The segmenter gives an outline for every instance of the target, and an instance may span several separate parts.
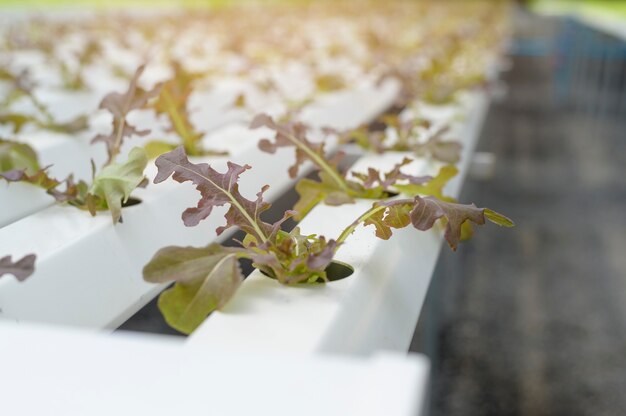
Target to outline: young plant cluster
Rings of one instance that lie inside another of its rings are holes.
[[[471,231],[471,224],[481,225],[488,221],[506,227],[514,225],[509,219],[489,209],[458,203],[444,194],[444,186],[458,171],[453,165],[460,160],[461,145],[446,138],[448,125],[432,131],[430,121],[396,114],[422,102],[445,104],[455,101],[459,92],[486,85],[486,70],[496,57],[506,30],[504,1],[458,2],[452,7],[444,2],[372,1],[309,2],[306,6],[264,6],[262,14],[254,5],[140,18],[122,15],[86,19],[73,25],[42,21],[8,28],[0,47],[7,56],[22,50],[36,50],[59,75],[59,87],[77,92],[93,89],[88,73],[98,67],[129,81],[127,92],[106,94],[99,106],[113,117],[111,133],[97,135],[91,142],[105,144],[108,159],[99,169],[92,163],[92,181],[52,178],[48,166],[41,166],[33,149],[18,139],[0,139],[0,179],[36,185],[58,202],[91,212],[110,210],[114,224],[122,220],[122,208],[137,187],[146,185],[144,171],[149,159],[156,158],[157,173],[154,184],[169,179],[192,183],[201,195],[197,206],[186,209],[182,215],[185,226],[194,226],[210,216],[215,207],[226,207],[225,224],[216,229],[217,236],[233,228],[246,233],[234,248],[212,243],[204,247],[165,247],[144,268],[144,278],[151,283],[175,283],[160,295],[159,305],[169,325],[190,334],[212,311],[221,307],[234,295],[244,278],[238,262],[244,258],[269,277],[287,285],[329,282],[328,270],[337,252],[358,226],[373,226],[376,236],[387,241],[396,229],[411,227],[425,232],[439,223],[445,228],[444,237],[453,251]],[[272,205],[263,199],[267,185],[251,200],[239,192],[239,178],[252,167],[229,162],[226,172],[218,172],[206,163],[192,163],[187,157],[225,156],[224,152],[206,146],[203,140],[207,132],[193,124],[191,97],[200,89],[226,78],[251,85],[254,92],[279,101],[283,112],[270,117],[243,90],[223,105],[247,110],[251,129],[268,128],[273,137],[260,140],[259,149],[272,154],[279,148],[294,148],[296,163],[287,169],[291,178],[297,178],[304,161],[314,165],[318,179],[302,178],[295,184],[300,200],[276,222],[267,222],[261,217]],[[366,125],[349,131],[323,130],[324,134],[338,136],[340,143],[353,142],[372,152],[402,152],[408,156],[388,171],[369,168],[364,172],[347,172],[339,167],[344,153],[327,154],[324,143],[310,140],[311,128],[298,120],[301,113],[318,98],[353,87],[361,79],[380,84],[391,78],[402,86],[394,109],[380,118],[381,129],[375,132]],[[0,80],[10,85],[9,92],[0,103],[0,125],[8,125],[17,136],[29,127],[75,135],[88,129],[87,114],[60,124],[39,97],[37,77],[9,61],[0,72]],[[361,199],[371,200],[372,205],[335,236],[304,235],[298,227],[286,232],[283,228],[287,219],[301,220],[319,203],[338,207]],[[143,65],[133,73],[123,56],[138,53],[144,61],[168,66],[173,74],[148,91],[138,87]],[[150,109],[176,138],[151,137],[128,120],[130,111]],[[34,255],[15,261],[8,256],[0,259],[0,276],[11,274],[21,281],[34,271]],[[414,176],[404,172],[414,158],[425,158],[442,163],[436,176]],[[121,162],[122,146],[132,136],[150,139],[144,147],[133,148]],[[305,82],[294,88],[285,88],[280,77],[291,71]],[[79,34],[85,41],[79,50],[64,50],[59,45]],[[19,100],[30,102],[36,114],[23,114],[12,110]]]
[[[47,174],[49,167],[41,167],[36,154],[30,146],[22,143],[0,139],[0,177],[9,182],[21,182],[38,186],[47,192],[56,202],[63,203],[88,211],[93,215],[98,211],[110,210],[114,224],[122,220],[121,206],[127,202],[132,191],[145,182],[143,173],[148,161],[145,151],[139,147],[131,150],[126,161],[119,163],[117,159],[125,139],[134,136],[146,136],[150,130],[139,130],[127,121],[127,115],[133,110],[143,108],[149,100],[158,94],[160,88],[159,84],[149,91],[142,90],[136,83],[144,70],[143,66],[138,68],[125,93],[109,93],[100,104],[100,108],[108,111],[112,116],[112,131],[108,134],[100,134],[93,138],[92,143],[105,143],[107,151],[107,160],[99,171],[92,160],[93,177],[90,184],[82,180],[77,180],[71,175],[61,181]]]
[[[201,197],[196,207],[190,207],[183,212],[182,218],[186,226],[194,226],[208,217],[216,206],[228,206],[225,225],[215,229],[218,236],[233,226],[244,231],[246,236],[237,247],[226,247],[213,243],[203,248],[170,246],[159,250],[144,269],[144,280],[155,283],[175,282],[174,286],[162,293],[159,299],[159,306],[169,325],[184,333],[190,333],[214,310],[224,305],[234,294],[244,278],[238,264],[239,259],[250,259],[255,267],[284,284],[328,282],[326,271],[338,249],[360,225],[375,227],[377,237],[386,240],[392,236],[393,230],[411,226],[422,231],[430,230],[439,219],[445,224],[445,239],[454,251],[461,238],[463,225],[471,223],[482,225],[487,220],[502,226],[514,226],[511,220],[487,208],[478,208],[474,205],[463,205],[433,196],[414,195],[410,198],[377,200],[372,207],[346,226],[336,239],[315,235],[303,235],[297,227],[290,232],[281,230],[282,223],[291,217],[298,216],[297,211],[287,210],[280,220],[271,224],[262,220],[261,214],[272,206],[262,198],[268,186],[263,187],[253,201],[240,195],[238,182],[241,174],[252,167],[246,165],[242,166],[229,162],[226,173],[218,172],[205,163],[195,164],[189,161],[183,147],[160,156],[156,161],[158,172],[154,182],[158,184],[171,176],[177,182],[191,182],[199,192]]]

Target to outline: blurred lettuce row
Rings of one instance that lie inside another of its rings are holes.
[[[325,1],[331,3],[333,0],[264,0],[260,2],[257,0],[0,0],[0,8],[17,8],[60,7],[64,8],[73,7],[121,8],[144,7],[154,8],[159,7],[200,8],[207,7],[212,8],[226,6],[238,6],[248,4],[262,4],[266,5],[275,4],[289,4],[287,5],[318,3]]]

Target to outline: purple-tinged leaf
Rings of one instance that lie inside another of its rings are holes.
[[[405,157],[401,162],[396,164],[389,172],[382,173],[378,170],[373,168],[368,168],[367,174],[353,172],[352,175],[360,180],[363,186],[367,189],[373,189],[378,187],[384,191],[389,191],[399,181],[404,180],[413,185],[422,185],[434,179],[430,176],[419,176],[409,175],[402,172],[401,168],[413,162],[413,160]]]
[[[227,225],[218,228],[216,232],[220,234],[229,227],[236,226],[248,233],[253,235],[261,242],[267,241],[272,232],[272,226],[266,223],[260,219],[260,214],[269,208],[270,204],[263,201],[262,194],[267,188],[266,186],[258,193],[255,201],[248,200],[239,193],[238,186],[239,176],[251,167],[247,165],[241,166],[228,161],[228,171],[222,174],[214,170],[207,163],[194,164],[189,161],[182,146],[161,156],[155,161],[158,171],[153,183],[159,183],[170,177],[181,183],[188,181],[192,182],[201,195],[197,207],[189,208],[185,210],[182,217],[186,226],[194,226],[211,214],[213,208],[217,206],[231,205],[225,216]]]
[[[445,233],[444,236],[453,250],[456,250],[461,237],[461,226],[466,221],[470,221],[482,226],[485,222],[484,209],[479,209],[473,204],[467,205],[445,202],[432,197],[415,197],[415,203],[410,213],[411,222],[416,229],[424,231],[432,228],[436,220],[443,218],[447,220]]]
[[[334,240],[330,240],[323,248],[322,250],[316,253],[312,253],[308,256],[306,264],[309,269],[314,270],[325,270],[333,260],[334,254],[337,247],[337,242]]]
[[[500,226],[511,227],[515,224],[506,217],[487,208],[478,208],[473,204],[467,205],[444,201],[430,196],[425,198],[417,196],[413,199],[401,199],[375,203],[371,209],[359,219],[366,225],[374,225],[376,229],[376,235],[383,239],[391,238],[393,228],[403,228],[411,224],[417,229],[423,231],[431,229],[437,220],[444,220],[446,227],[444,237],[453,251],[456,249],[461,238],[467,231],[462,229],[465,222],[472,222],[478,225],[483,225],[486,219]],[[358,224],[356,221],[344,234],[351,233]],[[343,241],[344,237],[338,240]]]
[[[113,115],[112,130],[110,134],[102,134],[98,135],[92,139],[92,143],[102,142],[106,145],[109,158],[107,164],[112,162],[115,157],[119,152],[125,138],[133,136],[144,136],[149,134],[150,130],[140,130],[129,124],[126,118],[129,112],[143,108],[147,105],[148,101],[158,95],[162,86],[158,84],[148,91],[144,90],[138,86],[138,81],[146,66],[141,65],[136,71],[132,79],[126,92],[122,93],[113,92],[105,96],[101,102],[99,108],[108,110]]]
[[[6,274],[10,274],[14,276],[19,281],[23,281],[34,273],[36,256],[34,254],[30,254],[25,256],[21,259],[15,262],[12,261],[11,256],[7,256],[0,258],[0,277]]]
[[[48,191],[57,187],[61,182],[49,176],[47,172],[48,167],[41,169],[32,174],[28,174],[25,169],[16,169],[0,173],[0,177],[9,182],[22,182],[31,184],[42,188]]]
[[[138,82],[145,69],[145,65],[141,65],[137,69],[129,84],[128,90],[124,93],[113,92],[106,95],[101,102],[99,108],[108,110],[115,118],[120,119],[125,118],[128,113],[133,110],[144,108],[147,104],[149,100],[159,95],[161,87],[159,84],[150,90],[145,90],[138,86]]]
[[[342,154],[338,154],[335,158],[328,158],[324,150],[324,143],[314,143],[308,140],[307,136],[308,127],[301,123],[297,122],[276,123],[271,117],[266,114],[258,114],[250,124],[250,128],[254,129],[262,127],[266,127],[275,131],[274,142],[267,139],[260,140],[258,145],[261,150],[270,153],[275,153],[278,148],[283,147],[295,147],[296,162],[288,170],[290,177],[295,178],[297,175],[300,167],[306,160],[310,160],[320,169],[334,176],[333,180],[343,182],[341,175],[336,173],[337,165],[340,161]],[[329,169],[334,172],[328,172]]]

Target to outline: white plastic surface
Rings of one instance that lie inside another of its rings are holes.
[[[421,356],[380,354],[368,359],[317,357],[301,357],[283,349],[268,355],[234,353],[190,346],[169,338],[140,336],[90,334],[49,327],[45,328],[0,324],[0,392],[2,414],[14,416],[76,416],[149,415],[153,416],[194,415],[245,416],[249,415],[298,416],[417,416],[423,408],[429,368],[427,360]]]

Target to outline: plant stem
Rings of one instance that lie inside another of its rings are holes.
[[[39,100],[34,94],[34,93],[29,91],[28,94],[29,97],[34,106],[43,114],[46,119],[46,121],[50,124],[54,123],[54,118],[50,112]]]
[[[307,154],[312,161],[322,170],[326,172],[341,189],[345,192],[350,195],[352,194],[351,190],[348,186],[345,181],[331,166],[327,164],[325,160],[317,154],[309,147],[303,143],[294,136],[284,129],[281,129],[281,134],[285,135],[288,139],[294,143],[297,147]]]
[[[188,155],[197,156],[198,152],[195,141],[194,134],[189,131],[185,122],[179,113],[172,97],[168,90],[164,88],[161,92],[166,103],[167,111],[174,128],[183,141],[184,147]]]
[[[339,246],[346,240],[349,235],[353,233],[356,227],[378,212],[387,208],[387,206],[382,206],[374,204],[371,208],[359,217],[359,218],[346,228],[345,228],[337,239],[337,248],[334,250],[336,251]]]
[[[108,162],[104,165],[107,166],[114,162],[116,156],[120,153],[120,149],[123,136],[123,132],[125,127],[126,121],[125,117],[122,117],[119,125],[116,132],[116,136],[114,146],[112,147],[110,156]]]

